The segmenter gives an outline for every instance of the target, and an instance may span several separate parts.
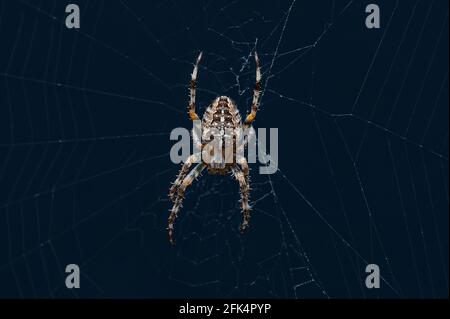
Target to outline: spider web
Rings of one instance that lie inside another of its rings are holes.
[[[448,3],[444,1],[380,1],[382,29],[366,30],[364,1],[324,1],[317,3],[295,0],[281,3],[232,1],[198,1],[196,5],[179,1],[78,1],[82,12],[81,30],[65,29],[64,1],[0,1],[0,33],[7,49],[0,52],[1,101],[0,168],[0,295],[7,297],[141,297],[153,298],[236,297],[323,298],[448,297]],[[167,239],[168,189],[180,167],[169,162],[170,132],[174,127],[190,127],[186,114],[187,86],[194,59],[200,50],[204,53],[196,92],[199,115],[216,95],[227,95],[234,99],[243,114],[250,109],[255,74],[253,56],[256,49],[262,62],[263,86],[261,109],[254,127],[279,127],[279,169],[275,175],[258,175],[258,164],[251,165],[251,203],[253,207],[250,231],[241,236],[238,184],[232,178],[203,175],[190,187],[175,226],[177,246],[171,247]],[[66,264],[75,263],[81,267],[82,289],[69,290],[64,286]],[[365,287],[365,267],[372,262],[381,267],[382,288],[370,290]]]

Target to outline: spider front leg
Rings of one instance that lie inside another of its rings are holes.
[[[240,167],[236,165],[232,166],[232,171],[234,176],[239,183],[240,187],[241,205],[243,216],[243,221],[240,227],[241,234],[249,227],[250,213],[251,208],[249,204],[249,194],[250,190],[249,181],[249,168],[246,160],[244,159],[239,163]]]
[[[259,58],[256,52],[255,52],[256,74],[256,83],[255,85],[253,98],[251,112],[246,118],[244,122],[244,128],[248,128],[255,119],[256,117],[257,112],[259,108],[259,103],[261,92],[261,71]]]
[[[199,162],[200,158],[200,154],[199,153],[189,156],[187,159],[180,170],[176,180],[175,181],[171,187],[169,193],[169,197],[173,202],[175,199],[175,197],[177,190],[180,186],[184,179],[188,173],[193,163],[195,163]]]
[[[199,56],[198,56],[191,76],[190,87],[190,100],[188,108],[189,112],[189,117],[190,115],[191,120],[196,121],[194,120],[199,120],[199,116],[197,115],[195,110],[196,106],[196,87],[198,71],[198,67],[201,60],[202,54],[202,52],[200,52]]]
[[[179,209],[181,208],[184,197],[185,192],[188,186],[192,184],[192,183],[200,174],[206,166],[203,162],[196,165],[182,181],[176,193],[173,206],[170,215],[168,219],[168,230],[169,240],[171,244],[175,244],[173,237],[174,223],[178,215]]]

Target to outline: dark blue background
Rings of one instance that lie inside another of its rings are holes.
[[[0,1],[0,297],[136,297],[140,298],[251,297],[299,298],[417,298],[448,297],[448,1],[360,1],[77,1],[81,10],[81,30],[67,30],[64,24],[66,1],[46,0]],[[179,168],[169,159],[169,132],[176,127],[189,127],[187,86],[194,59],[200,50],[204,52],[198,85],[199,114],[217,94],[234,98],[243,114],[249,110],[254,79],[253,49],[261,56],[265,91],[255,127],[279,128],[279,172],[271,176],[259,175],[256,163],[251,168],[254,208],[249,231],[241,236],[238,185],[232,178],[203,175],[188,192],[184,206],[175,226],[177,244],[174,248],[167,241],[168,189]],[[384,279],[379,290],[368,290],[364,284],[366,264],[377,263]],[[81,269],[81,290],[68,290],[64,284],[66,264],[77,263]],[[381,8],[381,30],[370,30],[365,27],[365,6],[373,2]]]

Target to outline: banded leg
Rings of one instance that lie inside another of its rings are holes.
[[[242,166],[241,164],[242,170],[237,165],[233,166],[232,171],[234,176],[239,183],[240,187],[241,205],[243,216],[243,221],[240,227],[241,234],[249,227],[250,213],[251,208],[249,204],[249,194],[250,190],[249,185],[249,179],[248,166],[245,161],[245,164]]]
[[[255,119],[259,106],[261,90],[261,73],[259,57],[255,51],[256,74],[256,83],[255,85],[253,98],[251,112],[246,118],[244,122],[244,128],[249,127],[251,124]]]
[[[169,197],[173,202],[175,199],[175,195],[182,182],[188,173],[193,163],[196,163],[200,161],[200,154],[196,153],[188,157],[188,158],[180,170],[176,180],[175,181],[171,187],[169,193]]]
[[[246,197],[246,204],[242,206],[247,208],[246,209],[245,211],[243,208],[244,219],[243,223],[241,227],[241,231],[243,231],[249,226],[250,214],[251,207],[248,202],[249,202],[250,192],[250,183],[249,166],[246,159],[242,158],[237,161],[244,175],[247,190],[245,191],[247,192]]]
[[[177,217],[183,201],[185,192],[188,186],[190,186],[192,183],[200,174],[206,166],[203,162],[196,165],[182,181],[178,189],[170,215],[168,219],[168,230],[169,240],[171,244],[175,244],[173,237],[174,223]]]
[[[191,76],[190,87],[190,100],[188,108],[189,112],[189,117],[190,115],[191,120],[199,120],[199,116],[197,115],[195,110],[196,108],[196,86],[198,71],[198,67],[202,57],[202,52],[200,52],[199,56],[198,56]]]

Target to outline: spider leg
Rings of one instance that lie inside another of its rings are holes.
[[[189,112],[189,117],[190,115],[191,120],[199,120],[199,116],[197,114],[195,110],[196,106],[196,85],[197,81],[198,69],[199,64],[202,57],[202,52],[200,52],[199,56],[198,56],[191,76],[190,87],[190,100],[188,108]]]
[[[254,90],[253,100],[252,105],[251,112],[246,118],[244,122],[244,128],[245,128],[249,127],[254,120],[256,116],[257,112],[259,108],[259,103],[261,91],[261,73],[259,57],[255,51],[256,74],[256,82]]]
[[[184,164],[183,164],[175,181],[171,187],[169,193],[169,198],[173,201],[175,200],[175,196],[178,188],[179,188],[190,169],[193,163],[194,163],[198,162],[200,158],[200,154],[196,153],[188,157],[188,158]]]
[[[168,219],[168,230],[169,240],[171,244],[175,244],[173,237],[174,223],[178,215],[179,209],[181,208],[184,197],[185,192],[188,186],[190,186],[192,183],[200,174],[206,166],[203,162],[196,165],[182,181],[178,189],[170,215]]]
[[[232,171],[234,176],[239,183],[240,187],[241,205],[243,216],[243,221],[240,227],[240,231],[243,232],[249,227],[250,213],[251,208],[249,204],[249,194],[250,190],[249,183],[249,168],[247,163],[245,159],[239,163],[240,168],[236,165],[232,166]]]

